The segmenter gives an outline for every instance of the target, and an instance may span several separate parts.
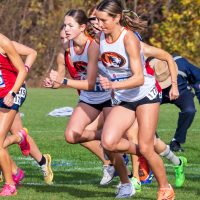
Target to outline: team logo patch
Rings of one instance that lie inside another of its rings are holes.
[[[74,67],[75,68],[77,72],[82,73],[86,73],[87,71],[87,63],[82,61],[78,61],[73,63]]]
[[[120,55],[115,52],[106,52],[102,54],[101,59],[105,67],[111,67],[116,68],[124,66],[124,65],[126,62],[125,58],[124,57]]]

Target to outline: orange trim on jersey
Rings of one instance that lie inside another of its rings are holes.
[[[87,41],[85,42],[83,50],[82,49],[81,53],[77,53],[74,48],[74,44],[72,44],[73,46],[74,51],[76,55],[80,55],[83,54],[84,51],[87,43],[89,39],[91,43],[92,38],[88,37],[87,36]]]
[[[105,35],[104,33],[106,43],[111,44],[115,43],[119,38],[125,29],[125,28],[124,26],[118,37],[112,42],[108,42]]]
[[[88,35],[88,40],[93,41],[93,38],[89,36]]]
[[[90,43],[88,46],[88,49],[94,40],[90,37],[89,36],[87,42],[89,39]]]

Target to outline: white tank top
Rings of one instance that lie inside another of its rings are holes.
[[[100,38],[100,51],[102,63],[103,63],[112,82],[113,81],[122,81],[128,79],[131,75],[132,77],[132,72],[130,68],[129,58],[124,45],[124,38],[128,30],[124,29],[123,29],[120,35],[116,41],[112,43],[108,43],[106,40],[105,35],[102,31]],[[155,78],[147,74],[145,67],[145,63],[143,54],[140,51],[143,66],[144,78],[144,85],[134,88],[131,89],[117,90],[114,91],[114,100],[115,102],[119,101],[132,102],[137,101],[145,97],[151,90],[155,85]]]
[[[88,56],[88,49],[92,41],[89,37],[85,45],[83,52],[79,54],[76,53],[74,49],[73,41],[71,39],[69,42],[69,49],[70,57],[76,70],[78,75],[77,79],[82,80],[87,79],[87,74]],[[110,99],[110,93],[109,91],[105,91],[101,86],[97,78],[94,90],[89,91],[83,90],[80,91],[80,100],[81,100],[87,103],[93,104],[97,104],[102,103]],[[102,68],[101,67],[101,63],[99,60],[98,69]]]

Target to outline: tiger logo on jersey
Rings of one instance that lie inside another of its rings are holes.
[[[75,68],[77,72],[84,73],[88,72],[87,71],[87,63],[82,61],[76,61],[78,62],[73,62],[74,68]]]
[[[73,62],[74,67],[77,73],[76,75],[77,77],[75,78],[81,77],[79,78],[84,79],[85,75],[86,77],[87,71],[87,63],[83,61],[76,61],[78,62]]]
[[[105,67],[112,67],[114,68],[123,67],[126,62],[125,58],[119,54],[115,52],[106,52],[102,54],[101,59]]]

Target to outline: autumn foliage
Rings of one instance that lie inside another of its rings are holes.
[[[59,30],[62,23],[64,14],[68,9],[80,7],[86,11],[98,1],[94,0],[84,1],[82,0],[0,0],[0,22],[1,32],[14,40],[27,45],[37,50],[38,54],[37,60],[29,74],[28,81],[29,85],[35,86],[39,86],[42,79],[48,72],[52,68],[56,68],[55,58],[57,53],[61,47],[59,39]],[[200,61],[200,0],[181,0],[177,1],[167,0],[160,1],[160,0],[128,0],[123,2],[125,7],[133,10],[139,14],[141,18],[147,20],[149,25],[147,31],[142,35],[145,41],[159,47],[163,48],[171,53],[178,53],[190,59],[194,63],[198,64]]]

